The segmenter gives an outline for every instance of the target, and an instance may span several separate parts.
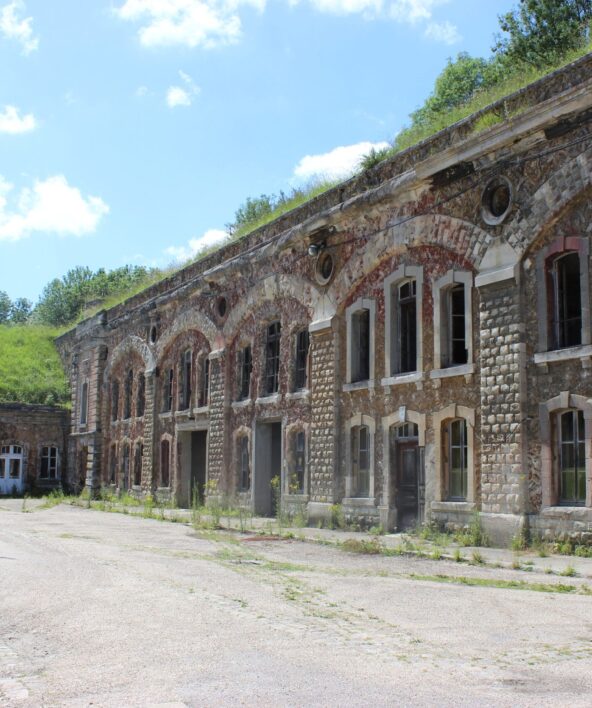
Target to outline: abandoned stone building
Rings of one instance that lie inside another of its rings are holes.
[[[207,501],[224,495],[264,516],[273,513],[272,479],[278,478],[282,506],[304,510],[311,524],[328,517],[334,504],[341,504],[346,516],[363,524],[403,529],[428,519],[443,525],[466,523],[476,512],[493,538],[508,538],[524,525],[541,534],[592,533],[592,353],[590,261],[592,218],[592,56],[587,56],[340,185],[117,306],[83,322],[56,341],[71,381],[72,413],[66,483],[168,498],[187,506],[195,493]]]

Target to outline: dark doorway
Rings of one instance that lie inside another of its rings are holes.
[[[202,431],[196,431],[191,434],[191,462],[190,485],[190,501],[192,504],[196,500],[203,504],[206,480],[207,444],[207,431]]]
[[[394,463],[394,469],[392,473],[395,484],[395,504],[397,512],[397,527],[399,531],[415,527],[421,520],[421,460],[420,449],[418,445],[418,433],[417,426],[411,422],[392,428],[391,447],[391,469]]]
[[[276,506],[279,501],[281,482],[282,456],[282,427],[281,422],[261,422],[257,424],[256,435],[255,466],[254,475],[254,510],[256,514],[263,516],[270,516],[276,513]],[[272,480],[276,477],[278,478],[275,487],[275,494]]]

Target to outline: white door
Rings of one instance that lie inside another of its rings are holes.
[[[23,468],[23,461],[24,457],[22,447],[15,445],[10,446],[3,446],[0,450],[0,495],[18,494],[22,493],[24,487]]]

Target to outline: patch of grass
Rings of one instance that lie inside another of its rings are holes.
[[[471,558],[472,558],[472,563],[476,565],[483,565],[486,563],[485,559],[482,554],[478,551],[473,551]]]
[[[528,590],[538,592],[563,593],[570,593],[578,591],[578,587],[574,585],[543,583],[535,583],[519,580],[508,580],[484,578],[478,578],[463,576],[451,576],[442,574],[434,575],[422,575],[413,573],[407,576],[413,580],[426,581],[463,585],[474,587],[487,587],[505,589]]]
[[[352,538],[344,540],[340,545],[342,549],[351,553],[375,555],[381,554],[383,552],[384,548],[381,542],[377,538],[367,539],[357,539]]]
[[[66,497],[62,489],[56,489],[44,497],[43,503],[38,507],[41,509],[49,509],[54,507],[66,501]]]
[[[558,574],[565,577],[573,577],[577,575],[576,569],[575,569],[573,565],[569,564],[567,567]]]

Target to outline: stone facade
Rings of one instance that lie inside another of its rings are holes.
[[[312,524],[329,517],[340,503],[346,516],[362,524],[401,528],[428,520],[443,525],[465,524],[477,513],[492,537],[503,541],[528,525],[538,533],[583,534],[592,528],[592,366],[589,241],[592,150],[592,58],[588,56],[494,105],[499,124],[477,133],[479,113],[320,196],[115,307],[84,322],[57,340],[72,386],[72,422],[68,475],[95,490],[102,486],[173,498],[186,505],[195,495],[231,499],[264,514],[273,512],[272,479],[279,478],[281,504],[305,509]]]

